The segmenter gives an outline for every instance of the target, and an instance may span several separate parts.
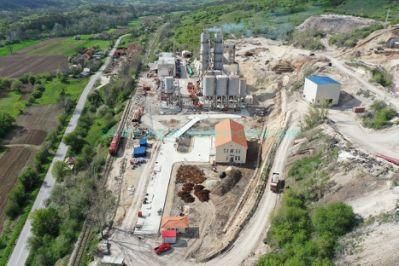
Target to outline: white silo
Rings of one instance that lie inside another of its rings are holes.
[[[216,78],[214,75],[205,75],[203,79],[203,96],[206,97],[213,97],[215,96]]]
[[[247,94],[247,89],[246,80],[242,78],[241,78],[239,82],[239,96],[241,97],[245,97]]]
[[[238,97],[239,95],[239,85],[240,79],[238,75],[231,75],[229,76],[228,89],[228,95],[231,96]]]
[[[174,81],[173,77],[165,77],[164,80],[164,92],[168,94],[174,93]]]
[[[215,33],[215,37],[214,54],[214,70],[222,70],[223,68],[223,53],[224,49],[223,44],[223,35],[221,31],[219,31]]]
[[[216,96],[223,96],[223,97],[227,96],[228,83],[229,77],[226,75],[218,75],[220,76],[216,76]]]

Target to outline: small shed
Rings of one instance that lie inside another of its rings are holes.
[[[306,78],[304,86],[303,96],[305,100],[313,104],[318,105],[325,103],[325,102],[331,105],[335,105],[338,104],[340,95],[341,84],[333,79],[327,76],[312,75]]]
[[[176,237],[177,235],[176,230],[165,230],[160,234],[162,235],[163,243],[167,243],[174,244],[176,243]]]
[[[146,147],[141,147],[141,146],[139,147],[135,147],[133,151],[133,156],[134,158],[145,157],[146,155]]]
[[[148,138],[141,138],[139,142],[141,148],[142,147],[147,147],[148,144],[147,139]]]

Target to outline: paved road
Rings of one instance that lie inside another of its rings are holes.
[[[121,39],[127,35],[119,37],[114,46],[111,50],[103,65],[90,79],[83,91],[76,106],[73,114],[64,134],[64,136],[74,131],[76,127],[81,114],[85,105],[88,95],[94,87],[97,80],[102,76],[105,69],[111,61],[112,56],[119,44]],[[61,142],[57,150],[56,154],[48,171],[45,177],[45,180],[40,190],[32,208],[31,212],[37,209],[43,208],[45,202],[49,197],[54,186],[55,180],[52,174],[52,168],[55,162],[64,160],[68,149],[64,142]],[[31,235],[31,223],[29,218],[25,223],[12,254],[8,262],[8,266],[19,266],[24,265],[29,254],[28,245],[28,240]]]
[[[275,172],[283,173],[287,157],[289,152],[289,148],[293,142],[299,129],[297,125],[292,125],[287,131],[279,147],[278,148],[270,174],[266,188],[258,207],[250,221],[244,228],[230,250],[210,261],[205,265],[241,265],[244,260],[248,258],[262,240],[267,228],[269,227],[271,221],[270,216],[276,205],[277,201],[277,194],[270,192],[269,187],[272,173]]]

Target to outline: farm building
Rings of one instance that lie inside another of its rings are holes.
[[[163,217],[161,223],[161,232],[173,230],[180,233],[185,233],[189,226],[189,221],[188,216],[171,216],[167,217]]]
[[[158,76],[161,77],[174,76],[176,75],[176,71],[175,58],[172,53],[162,53],[159,55],[158,66]]]
[[[176,239],[177,235],[176,230],[164,230],[163,232],[162,230],[161,236],[162,234],[163,243],[168,243],[172,244],[176,243]]]
[[[247,140],[245,134],[244,127],[240,124],[230,119],[226,119],[215,125],[215,131],[216,163],[238,163],[242,164],[246,162],[246,158],[248,147]]]
[[[340,83],[329,77],[325,76],[320,76],[314,75],[306,78],[305,81],[303,95],[306,101],[317,105],[322,104],[326,102],[332,105],[336,105],[339,101],[340,91],[340,87],[341,87]]]

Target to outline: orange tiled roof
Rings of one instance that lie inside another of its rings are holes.
[[[163,217],[161,223],[161,229],[167,229],[165,230],[172,228],[172,229],[183,228],[188,228],[189,224],[189,221],[188,216],[171,216],[169,217]]]
[[[226,119],[216,124],[215,129],[216,134],[215,141],[215,145],[216,147],[227,143],[232,141],[236,143],[245,148],[248,148],[247,140],[245,134],[244,127],[240,124],[230,119]]]

